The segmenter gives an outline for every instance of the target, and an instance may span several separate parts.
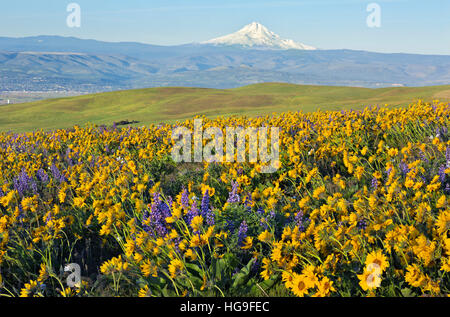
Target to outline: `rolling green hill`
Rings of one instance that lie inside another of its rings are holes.
[[[421,99],[427,101],[438,100],[450,102],[450,85],[444,86],[382,88],[377,89],[329,86],[317,86],[271,83],[253,85],[232,89],[183,88],[179,87],[130,90],[46,100],[28,103],[0,106],[0,131],[27,132],[39,129],[50,130],[60,128],[68,128],[74,125],[84,125],[89,123],[110,125],[123,120],[137,120],[139,126],[153,123],[172,122],[200,115],[211,117],[222,115],[246,115],[253,116],[285,111],[302,111],[356,109],[371,105],[383,105],[398,106],[407,105]]]

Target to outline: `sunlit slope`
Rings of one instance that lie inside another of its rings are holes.
[[[0,106],[0,131],[26,132],[38,129],[50,130],[60,128],[68,128],[74,125],[84,125],[89,123],[110,125],[123,120],[139,121],[138,125],[166,122],[168,123],[200,115],[211,117],[236,114],[253,116],[285,111],[302,111],[356,109],[371,105],[381,105],[388,104],[392,106],[406,105],[420,99],[430,102],[434,99],[450,102],[450,85],[444,86],[383,88],[379,89],[327,86],[319,86],[267,83],[226,90],[213,89],[173,87],[174,88],[154,88],[122,91],[47,100],[29,103]]]

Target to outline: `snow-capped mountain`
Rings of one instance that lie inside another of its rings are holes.
[[[289,49],[306,50],[314,50],[317,48],[287,39],[283,39],[278,35],[271,31],[261,24],[257,22],[247,25],[237,32],[224,36],[203,42],[202,44],[210,44],[220,46],[240,45],[246,47],[285,50]]]

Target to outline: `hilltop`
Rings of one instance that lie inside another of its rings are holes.
[[[300,111],[307,112],[321,110],[359,109],[365,106],[388,104],[392,106],[407,105],[421,99],[429,102],[435,99],[450,101],[450,85],[407,88],[403,87],[373,89],[348,87],[299,85],[274,83],[252,85],[233,89],[215,89],[176,87],[140,89],[119,91],[63,98],[51,99],[28,103],[1,106],[0,131],[28,132],[38,129],[50,130],[60,128],[67,128],[88,123],[111,125],[124,120],[138,121],[137,125],[157,124],[163,122],[169,123],[199,115],[214,117],[222,115],[242,115],[255,116],[284,111]]]

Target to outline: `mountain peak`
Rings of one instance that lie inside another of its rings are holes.
[[[288,49],[307,50],[315,50],[316,48],[287,39],[283,39],[278,35],[271,31],[259,22],[252,22],[235,33],[217,38],[201,43],[222,46],[238,45],[252,48],[275,49],[279,49],[284,50]]]
[[[258,22],[253,22],[245,26],[241,29],[241,31],[248,32],[252,32],[256,33],[261,32],[269,32],[269,30],[263,25]]]

